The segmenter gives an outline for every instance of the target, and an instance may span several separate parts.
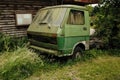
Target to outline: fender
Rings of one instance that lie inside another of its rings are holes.
[[[74,45],[72,50],[71,55],[73,54],[74,50],[76,47],[77,46],[80,44],[82,44],[84,46],[85,50],[88,50],[89,48],[89,41],[82,41],[78,42]]]

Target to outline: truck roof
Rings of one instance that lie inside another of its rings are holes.
[[[40,9],[41,10],[47,9],[58,8],[72,8],[84,10],[87,10],[85,7],[76,5],[58,5],[56,6],[50,6]]]

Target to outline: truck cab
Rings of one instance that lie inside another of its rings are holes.
[[[43,53],[48,53],[46,54],[54,55],[59,57],[66,56],[71,56],[76,57],[81,56],[83,55],[82,51],[84,50],[88,50],[89,48],[89,43],[90,25],[89,14],[86,8],[81,6],[71,5],[59,5],[57,6],[52,6],[40,9],[34,18],[27,31],[28,37],[30,44],[29,48],[30,47],[34,49],[36,49]]]

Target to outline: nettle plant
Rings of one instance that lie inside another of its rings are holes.
[[[8,35],[1,33],[0,34],[0,52],[7,51],[13,51],[19,48],[20,47],[24,47],[25,46],[27,42],[27,38],[25,37],[20,38],[12,37]]]

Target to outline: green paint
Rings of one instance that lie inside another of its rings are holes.
[[[61,50],[65,51],[69,52],[70,51],[71,52],[75,44],[79,42],[89,40],[89,36],[83,36],[85,37],[81,36],[82,37],[76,36],[78,37],[73,36],[71,37],[58,37],[58,42],[57,40],[58,44],[58,49]],[[67,53],[65,54],[69,54],[71,53]],[[69,51],[67,51],[67,50],[68,50]]]
[[[74,48],[78,43],[82,43],[85,47],[86,48],[86,45],[90,45],[85,41],[89,41],[90,26],[89,19],[89,15],[88,11],[84,7],[72,5],[63,5],[59,6],[56,6],[44,8],[39,10],[35,18],[32,23],[29,27],[27,31],[29,36],[29,34],[33,36],[43,36],[47,37],[48,42],[44,41],[41,42],[41,39],[44,40],[42,39],[46,40],[45,38],[41,37],[37,41],[33,38],[28,36],[29,40],[30,38],[30,42],[34,47],[36,49],[38,49],[43,52],[48,52],[49,55],[50,51],[53,55],[53,52],[56,56],[64,56],[71,55],[72,51]],[[54,52],[58,51],[56,52],[58,53],[54,53]],[[57,39],[52,39],[55,38]]]

